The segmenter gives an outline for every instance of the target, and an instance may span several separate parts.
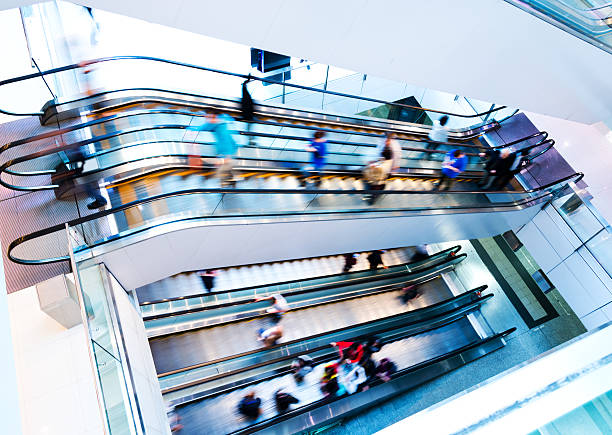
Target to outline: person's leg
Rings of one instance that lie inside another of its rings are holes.
[[[88,196],[94,201],[86,206],[91,209],[96,208],[104,207],[107,203],[106,199],[102,196],[99,190],[97,184],[95,187],[93,183],[88,183],[83,186]]]
[[[451,189],[455,181],[455,178],[445,177],[445,188],[440,187],[440,190],[447,190]]]
[[[436,185],[435,185],[433,190],[440,190],[442,187],[447,177],[443,174],[445,173],[441,173],[440,177],[439,177]]]

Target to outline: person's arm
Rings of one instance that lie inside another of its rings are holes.
[[[261,297],[255,298],[253,302],[258,302],[266,300],[271,300],[275,298],[272,296],[268,296],[266,297]]]

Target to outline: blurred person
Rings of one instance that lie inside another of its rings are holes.
[[[464,152],[458,149],[454,149],[447,153],[442,164],[441,174],[437,184],[434,188],[434,190],[447,190],[452,187],[456,178],[464,171],[467,164],[467,158]]]
[[[364,353],[364,349],[362,344],[358,342],[346,342],[343,341],[339,342],[334,342],[330,343],[331,346],[337,348],[339,352],[339,358],[341,362],[347,360],[352,363],[356,363],[360,361],[363,357]]]
[[[363,345],[364,351],[361,361],[364,361],[368,359],[371,359],[373,354],[380,351],[382,349],[383,345],[382,341],[377,337],[369,337],[365,344]]]
[[[373,359],[373,354],[381,350],[383,346],[383,344],[378,337],[370,337],[364,345],[364,352],[362,357],[358,363],[364,368],[366,376],[370,379],[375,375],[376,365],[375,361]]]
[[[290,405],[299,403],[299,400],[295,397],[282,389],[280,389],[275,392],[274,397],[277,410],[280,413],[286,412],[289,409]]]
[[[338,367],[338,372],[339,382],[341,383],[348,394],[352,394],[356,392],[367,390],[367,378],[364,367],[357,363],[346,360]]]
[[[266,310],[266,311],[270,316],[273,320],[274,323],[278,323],[282,319],[282,315],[289,311],[290,307],[288,303],[284,297],[280,294],[276,293],[266,297],[259,297],[254,300],[254,302],[258,302],[267,300],[271,302],[271,307]]]
[[[180,422],[180,417],[176,411],[175,406],[166,401],[166,412],[171,432],[176,432],[181,430],[184,426]]]
[[[428,144],[426,145],[426,149],[434,151],[439,147],[440,143],[446,143],[448,140],[448,129],[445,125],[448,123],[449,117],[446,115],[442,115],[438,120],[434,121],[430,132],[428,136],[429,140]],[[427,159],[433,159],[434,153],[426,153],[428,154]]]
[[[430,256],[429,255],[427,251],[426,245],[422,244],[416,246],[410,260],[412,262],[416,262],[421,261],[428,258]]]
[[[291,365],[291,369],[294,375],[296,382],[301,383],[306,375],[313,371],[313,362],[312,358],[307,355],[300,355],[293,361]]]
[[[364,180],[363,178],[366,190],[373,190],[377,192],[364,195],[363,199],[367,201],[369,205],[373,205],[380,195],[378,192],[384,190],[387,178],[388,178],[393,164],[393,154],[392,145],[386,141],[377,160],[369,163],[363,170]]]
[[[94,181],[88,181],[80,180],[79,186],[83,189],[89,198],[94,200],[87,205],[87,208],[91,210],[103,207],[107,205],[107,200],[102,195],[98,183]],[[85,162],[89,155],[81,145],[70,149],[66,149],[65,153],[74,176],[78,176],[83,173]],[[60,184],[59,178],[56,178]]]
[[[383,268],[387,268],[384,264],[383,262],[382,255],[384,252],[383,250],[376,250],[368,254],[367,258],[369,265],[370,270],[374,270],[377,269],[382,264]]]
[[[502,190],[510,183],[512,179],[530,164],[529,157],[529,150],[524,150],[522,151],[513,153],[509,158],[512,159],[512,163],[508,169],[504,174],[501,174],[495,182],[496,188],[498,190]]]
[[[261,399],[257,397],[254,391],[250,391],[242,398],[238,405],[238,410],[240,414],[251,420],[256,420],[260,416],[261,412]]]
[[[240,103],[241,116],[241,120],[246,123],[246,132],[248,136],[248,146],[255,146],[256,144],[254,137],[250,134],[254,126],[254,117],[255,105],[253,100],[248,90],[247,86],[251,79],[250,74],[247,79],[242,83],[242,95]]]
[[[404,304],[411,300],[416,298],[420,296],[420,294],[418,291],[418,286],[413,284],[402,288],[400,292],[400,298]]]
[[[239,147],[233,137],[234,131],[230,129],[233,118],[225,113],[219,114],[215,109],[210,109],[206,115],[207,122],[199,126],[189,126],[187,130],[196,131],[211,131],[214,137],[216,149],[215,151],[217,158],[215,162],[217,169],[217,177],[220,179],[221,187],[231,186],[235,187],[236,181],[235,175],[233,170],[234,164],[234,158]]]
[[[207,269],[199,272],[198,273],[207,292],[207,293],[211,293],[214,287],[214,283],[216,275],[217,275],[217,270],[211,269]]]
[[[337,371],[338,365],[337,363],[328,363],[324,368],[324,372],[322,377],[320,381],[320,389],[324,396],[327,398],[342,396],[345,392],[344,386],[339,382],[338,375]]]
[[[385,382],[390,381],[393,374],[396,373],[397,369],[396,365],[392,361],[387,358],[382,358],[379,362],[376,368],[376,376]]]
[[[500,180],[506,178],[517,156],[508,148],[504,148],[501,152],[499,156],[490,166],[488,172],[488,180],[482,187],[482,189],[487,190],[495,188],[500,184]]]
[[[479,186],[484,186],[489,185],[489,179],[493,176],[490,172],[495,163],[499,158],[501,154],[499,150],[494,149],[490,149],[480,153],[479,154],[480,157],[485,159],[484,172],[483,178],[478,182]]]
[[[327,141],[325,138],[326,132],[319,130],[314,132],[313,138],[306,149],[311,153],[311,163],[303,168],[301,177],[300,178],[300,183],[303,188],[307,185],[307,179],[313,171],[321,172],[325,165],[327,152]],[[320,174],[316,184],[317,187],[320,183]]]
[[[265,347],[269,347],[274,345],[282,338],[283,334],[283,329],[280,323],[276,323],[278,324],[273,325],[266,329],[262,328],[258,330],[258,341],[262,341]]]
[[[346,253],[348,254],[344,254],[344,266],[342,272],[343,273],[348,273],[352,267],[356,265],[357,261],[358,254],[350,253]]]
[[[385,139],[381,146],[378,149],[380,157],[383,155],[383,151],[387,148],[390,153],[391,164],[390,171],[396,171],[400,169],[402,157],[402,150],[401,146],[396,139],[396,135],[392,132],[385,133]]]

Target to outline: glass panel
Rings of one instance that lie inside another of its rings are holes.
[[[125,381],[122,368],[121,363],[94,341],[92,341],[96,362],[105,408],[108,424],[112,435],[129,435],[134,432],[133,421],[127,411],[129,408],[129,402],[125,388]]]
[[[604,227],[597,218],[576,194],[569,194],[553,201],[553,204],[563,218],[574,231],[581,241],[585,242],[587,240]]]
[[[592,254],[608,273],[612,276],[612,239],[611,228],[608,227],[596,235],[586,244],[587,248],[591,251]]]

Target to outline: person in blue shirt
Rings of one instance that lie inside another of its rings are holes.
[[[435,190],[447,190],[451,188],[458,175],[464,171],[467,164],[467,157],[463,151],[455,149],[447,153],[442,164],[441,173],[438,183],[434,189]]]
[[[326,162],[327,148],[327,142],[324,131],[319,130],[314,132],[313,138],[306,150],[311,153],[311,164],[304,167],[302,171],[302,176],[299,183],[304,187],[306,186],[306,178],[309,177],[312,171],[320,172],[323,168]]]
[[[238,146],[233,137],[234,131],[230,129],[233,118],[226,114],[219,114],[211,110],[206,114],[207,122],[199,126],[191,126],[187,129],[194,131],[209,131],[213,134],[215,141],[215,153],[217,157],[216,165],[217,167],[217,175],[221,182],[222,187],[229,185],[235,185],[235,178],[233,172],[234,163],[233,158],[237,154]]]

